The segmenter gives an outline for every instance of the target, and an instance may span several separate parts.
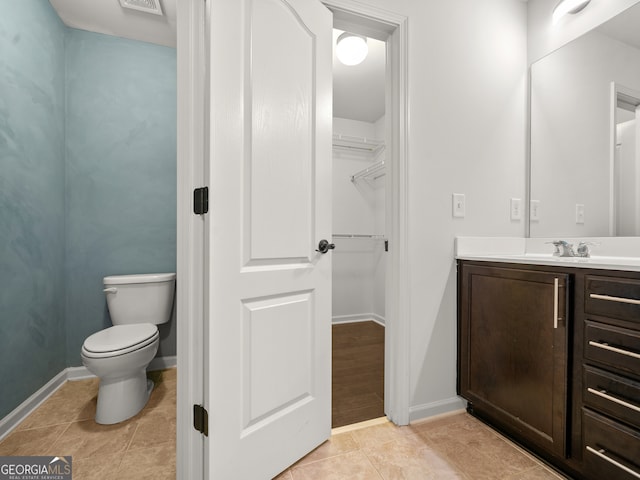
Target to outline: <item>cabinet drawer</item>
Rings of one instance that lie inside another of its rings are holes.
[[[640,428],[640,383],[624,377],[592,367],[584,366],[584,381],[583,400],[585,405],[614,417],[637,428]]]
[[[638,324],[638,328],[640,328],[640,280],[624,279],[608,277],[591,276],[587,276],[585,282],[585,309],[586,313],[624,320],[633,322]]]
[[[593,361],[600,362],[622,371],[629,372],[633,376],[637,376],[640,371],[640,332],[590,321],[585,321],[585,339],[584,352],[585,358],[589,361]]]
[[[584,443],[584,451],[585,471],[591,479],[612,479],[623,480],[640,478],[640,432],[624,426],[597,414],[587,409],[583,409]]]

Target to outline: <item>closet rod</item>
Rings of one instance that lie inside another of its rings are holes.
[[[385,162],[386,161],[382,160],[377,163],[358,172],[351,176],[351,181],[354,182],[361,178],[365,177],[372,176],[376,173],[382,173],[374,178],[378,178],[384,175]]]
[[[384,240],[384,248],[385,252],[388,252],[389,245],[389,241],[387,239],[385,235],[377,234],[332,234],[332,238],[366,238]]]
[[[348,234],[336,233],[331,235],[335,238],[362,238],[381,239],[385,239],[385,236],[380,234]]]

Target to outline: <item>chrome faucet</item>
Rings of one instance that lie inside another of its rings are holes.
[[[592,246],[599,245],[599,243],[589,242],[580,242],[577,248],[576,252],[576,256],[580,257],[589,258],[590,256],[589,246]]]
[[[597,245],[596,243],[588,242],[580,242],[576,250],[573,249],[573,245],[563,240],[558,240],[556,241],[550,242],[555,246],[555,250],[552,256],[565,257],[576,257],[589,258],[590,256],[589,245]]]
[[[555,246],[555,250],[552,256],[565,257],[575,257],[576,253],[573,249],[573,244],[569,244],[569,243],[563,240],[557,240],[557,241],[550,242]]]

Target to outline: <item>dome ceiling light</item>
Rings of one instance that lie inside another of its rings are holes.
[[[552,22],[555,26],[562,18],[568,14],[575,14],[579,12],[585,8],[590,2],[590,0],[561,0],[554,9],[552,15]]]
[[[368,51],[367,40],[365,37],[346,32],[344,32],[337,38],[336,54],[341,63],[348,66],[352,66],[360,64],[367,57]]]

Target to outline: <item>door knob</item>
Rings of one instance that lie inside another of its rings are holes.
[[[318,245],[318,249],[315,250],[323,254],[327,253],[327,251],[331,249],[335,249],[335,244],[331,243],[330,243],[325,239],[321,239]]]

